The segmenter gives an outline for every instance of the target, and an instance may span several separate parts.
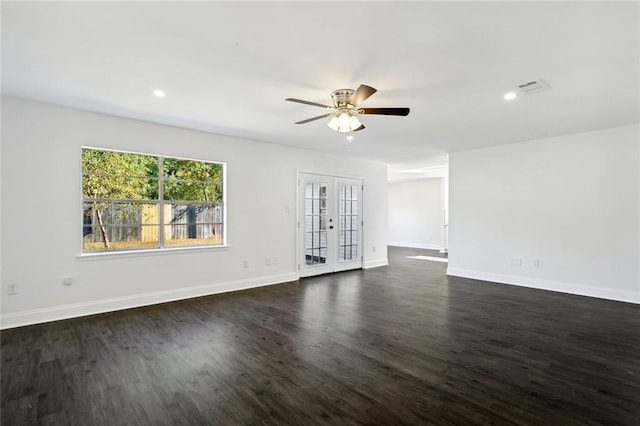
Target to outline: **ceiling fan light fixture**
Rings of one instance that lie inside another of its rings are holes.
[[[338,117],[334,115],[328,123],[328,127],[335,131],[338,131],[340,126],[339,125],[339,121]]]
[[[348,112],[343,111],[333,116],[329,122],[327,123],[328,127],[335,131],[342,133],[350,133],[357,129],[362,125],[358,119],[358,118]]]
[[[338,118],[339,120],[339,131],[342,132],[347,132],[349,128],[350,123],[350,119],[351,115],[346,112],[341,112]]]
[[[352,115],[351,116],[349,120],[349,125],[350,131],[353,131],[361,126],[361,123],[356,116]]]

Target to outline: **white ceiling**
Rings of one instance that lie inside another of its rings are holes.
[[[133,118],[386,162],[392,170],[441,167],[450,152],[639,122],[640,35],[639,3],[555,2],[344,2],[238,2],[2,3],[2,93]],[[293,122],[324,113],[321,108],[285,102],[283,98],[294,97],[329,104],[331,90],[357,87],[361,82],[379,89],[363,106],[409,106],[412,113],[407,117],[363,116],[366,129],[357,133],[355,142],[346,146],[339,135],[326,127],[327,119],[296,126]],[[522,83],[542,77],[552,89],[506,102],[501,96]],[[151,95],[154,89],[163,89],[167,95],[162,100]]]

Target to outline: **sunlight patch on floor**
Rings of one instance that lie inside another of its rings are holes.
[[[440,262],[448,263],[448,258],[434,257],[430,256],[419,255],[415,256],[407,256],[405,257],[411,259],[426,260]]]

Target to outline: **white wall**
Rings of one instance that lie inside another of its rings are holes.
[[[388,187],[388,221],[389,245],[396,246],[432,249],[441,249],[444,243],[443,238],[444,210],[443,199],[444,201],[442,178],[430,178],[390,183]]]
[[[296,170],[336,175],[358,176],[364,179],[365,267],[387,264],[387,211],[378,207],[386,205],[386,166],[380,163],[368,162],[286,147],[76,110],[12,98],[4,97],[2,101],[2,297],[2,327],[6,327],[225,291],[292,280],[297,278],[296,235]],[[147,153],[227,162],[227,218],[228,248],[94,258],[81,258],[81,190],[80,149],[82,145]],[[7,287],[12,281],[19,284],[19,294],[7,296]],[[277,265],[265,266],[265,256],[278,256]],[[62,277],[73,277],[76,283],[69,287],[62,286]],[[249,260],[250,268],[243,269],[243,259]]]
[[[449,274],[599,297],[640,303],[640,271],[637,266],[640,259],[640,126],[634,125],[457,153],[450,155],[450,213]],[[513,258],[522,260],[521,266],[511,265]],[[534,266],[534,259],[539,259],[539,267]]]

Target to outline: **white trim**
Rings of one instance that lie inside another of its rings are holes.
[[[512,275],[498,274],[452,267],[448,266],[447,275],[474,279],[498,283],[552,291],[619,301],[631,303],[640,304],[640,293],[631,291],[616,290],[579,284],[539,279]]]
[[[381,259],[365,261],[363,265],[363,269],[368,269],[385,266],[388,266],[388,259],[384,258],[386,259]]]
[[[389,246],[409,248],[425,249],[436,250],[440,250],[442,249],[442,245],[436,244],[414,243],[406,242],[397,242],[393,241],[388,243]]]
[[[193,246],[171,247],[166,248],[142,249],[121,250],[88,252],[76,255],[76,259],[80,261],[95,260],[101,260],[115,258],[121,258],[147,256],[164,255],[180,253],[204,251],[214,251],[224,249],[229,249],[230,245],[203,245],[199,246]]]
[[[77,317],[133,308],[186,299],[276,284],[298,280],[295,273],[283,274],[197,286],[183,288],[94,301],[5,314],[0,315],[0,329],[4,329]]]

